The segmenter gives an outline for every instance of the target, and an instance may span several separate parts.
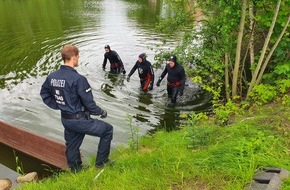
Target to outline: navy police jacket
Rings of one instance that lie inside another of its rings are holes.
[[[46,79],[41,88],[40,94],[44,103],[51,108],[56,110],[60,110],[66,114],[75,114],[79,112],[85,111],[89,111],[90,114],[95,115],[101,115],[102,111],[100,107],[96,105],[95,101],[93,100],[93,96],[90,85],[85,77],[81,75],[73,68],[65,65],[61,65],[60,69],[49,74]]]
[[[144,60],[144,62],[143,60],[141,64],[138,60],[135,64],[128,75],[130,77],[136,70],[137,68],[138,70],[139,78],[142,80],[146,80],[150,75],[150,80],[153,81],[154,81],[154,72],[152,68],[152,66],[150,62],[146,60]]]

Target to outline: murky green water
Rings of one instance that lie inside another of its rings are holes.
[[[127,113],[133,117],[133,126],[139,126],[141,135],[153,129],[163,127],[170,129],[180,126],[180,113],[187,110],[182,111],[182,107],[176,108],[169,108],[165,106],[166,98],[165,79],[161,86],[148,93],[140,92],[139,87],[139,79],[136,72],[131,78],[130,84],[125,80],[125,76],[119,76],[113,75],[101,69],[105,44],[110,44],[111,48],[117,51],[125,64],[125,69],[129,72],[140,53],[147,52],[148,60],[154,63],[154,50],[149,49],[161,44],[164,39],[169,42],[163,49],[172,49],[179,39],[176,35],[159,34],[155,29],[155,24],[157,17],[166,15],[166,10],[159,0],[61,0],[23,0],[19,1],[11,0],[0,1],[0,62],[1,66],[0,73],[0,119],[14,125],[59,141],[63,142],[63,128],[61,124],[59,112],[50,109],[43,104],[39,94],[40,87],[48,73],[58,68],[62,62],[59,51],[64,44],[72,43],[78,46],[80,50],[80,62],[77,71],[86,76],[91,84],[96,103],[108,111],[108,116],[105,120],[114,126],[114,139],[111,147],[126,143],[130,135],[129,125],[127,119]],[[87,136],[84,141],[82,148],[84,155],[95,154],[99,139]],[[157,78],[163,70],[157,69],[155,73]]]

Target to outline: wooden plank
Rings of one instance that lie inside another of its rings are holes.
[[[65,145],[61,143],[51,139],[44,137],[38,135],[17,127],[11,125],[0,120],[0,142],[17,150],[25,153],[40,160],[57,167],[62,168],[67,168],[67,164],[65,154]]]

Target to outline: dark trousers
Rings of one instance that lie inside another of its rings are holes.
[[[121,64],[119,63],[112,63],[110,66],[110,72],[115,74],[119,74],[121,71]]]
[[[110,72],[116,74],[122,73],[121,72],[121,67],[117,67],[119,68],[110,68]]]
[[[176,103],[177,96],[179,92],[180,88],[180,86],[175,86],[167,85],[167,88],[168,98],[170,98],[172,103]]]
[[[96,159],[96,165],[100,165],[108,160],[110,152],[111,141],[113,137],[113,126],[101,120],[95,119],[88,119],[84,118],[76,119],[63,119],[62,117],[62,122],[65,129],[64,132],[64,136],[66,143],[66,155],[68,166],[74,171],[78,171],[82,166],[82,162],[80,152],[80,147],[86,134],[93,136],[100,137]]]

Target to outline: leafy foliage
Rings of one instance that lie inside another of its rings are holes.
[[[289,100],[290,84],[290,80],[279,80],[281,81],[276,81],[275,84],[271,85],[267,84],[262,84],[255,86],[253,90],[250,94],[249,96],[251,101],[255,104],[258,105],[263,105],[270,102],[274,100],[278,100],[282,99],[284,105],[285,104],[289,104],[290,100]]]
[[[277,65],[274,69],[273,73],[274,73],[279,76],[287,79],[290,79],[290,60],[288,60],[288,61],[282,64]]]
[[[278,90],[278,92],[283,93],[281,94],[285,94],[289,93],[290,89],[290,79],[286,80],[284,80],[278,81],[276,82]]]
[[[263,105],[270,101],[274,100],[274,99],[276,96],[277,95],[275,87],[265,84],[261,84],[256,86],[255,86],[253,90],[250,94],[249,96],[254,103],[258,105]]]
[[[191,29],[186,28],[181,42],[172,52],[161,52],[154,58],[160,62],[171,54],[175,54],[178,58],[181,64],[186,68],[186,72],[194,81],[199,83],[202,87],[213,95],[213,105],[218,105],[224,103],[225,89],[225,75],[226,77],[224,59],[226,52],[229,56],[229,74],[232,73],[235,57],[235,51],[237,40],[237,36],[239,29],[239,21],[241,14],[241,1],[236,0],[230,1],[226,0],[216,1],[197,1],[193,10],[198,6],[202,9],[203,19]],[[247,11],[245,30],[243,38],[241,56],[241,61],[243,60],[245,64],[240,63],[241,74],[238,78],[238,88],[240,101],[244,98],[253,72],[258,63],[251,65],[248,51],[247,51],[251,34],[253,33],[255,37],[254,43],[255,63],[259,60],[260,52],[263,46],[265,38],[271,24],[273,15],[277,1],[272,0],[268,1],[262,0],[255,1],[248,1],[254,10],[254,29],[251,31],[249,27],[249,14]],[[287,31],[271,57],[270,62],[266,68],[262,83],[273,85],[278,81],[282,79],[289,79],[289,72],[290,68],[289,59],[289,33]],[[277,20],[269,44],[270,49],[276,41],[286,23],[288,15],[287,3],[282,1]],[[179,8],[175,9],[177,14],[178,11],[186,11],[190,13],[193,12],[183,8],[187,2],[182,0],[177,1],[170,2]],[[179,17],[171,17],[170,22],[178,25],[183,28],[184,24],[178,24]],[[255,95],[261,94],[263,90],[256,87],[256,93],[251,93],[251,99]],[[271,94],[264,96],[260,103],[270,100]],[[171,20],[177,18],[175,23]],[[188,15],[192,17],[193,13]],[[231,75],[229,80],[232,81]]]
[[[228,100],[225,105],[220,105],[215,107],[217,108],[214,110],[215,116],[214,116],[218,123],[218,124],[222,126],[225,125],[229,124],[229,121],[230,117],[243,112],[243,110],[240,106],[239,104],[235,103],[231,100]]]
[[[198,123],[203,122],[205,122],[205,120],[208,120],[208,116],[207,116],[203,113],[197,113],[191,112],[193,113],[189,114],[186,122],[186,126],[188,127],[187,133],[185,137],[188,143],[187,147],[191,149],[198,149],[206,147],[211,143],[212,133],[213,128],[206,126],[199,126]]]

